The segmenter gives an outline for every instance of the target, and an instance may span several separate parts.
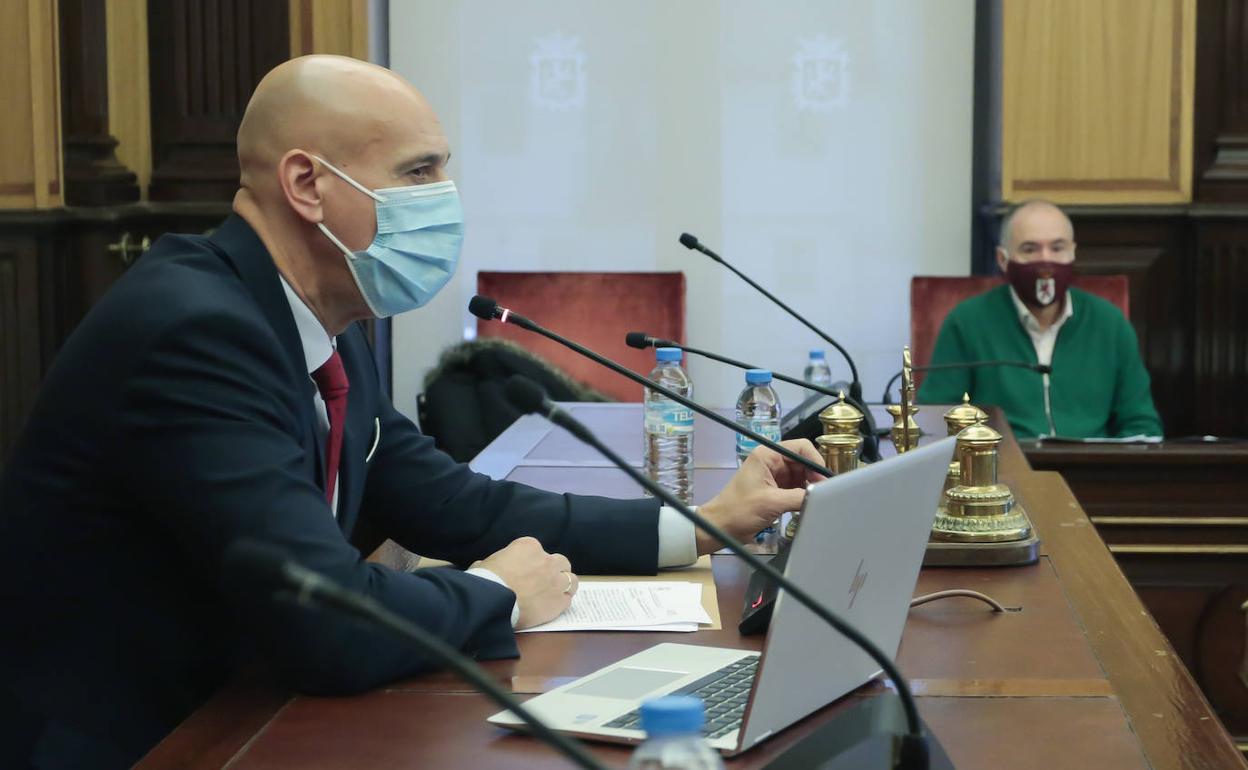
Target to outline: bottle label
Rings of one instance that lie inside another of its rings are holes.
[[[648,434],[655,435],[685,435],[693,433],[694,421],[694,414],[692,410],[666,398],[652,399],[646,404],[645,415],[645,429]]]
[[[772,418],[755,418],[744,421],[743,426],[775,442],[780,442],[781,436],[779,421]],[[738,434],[736,441],[738,454],[744,456],[753,451],[759,444],[745,435]]]

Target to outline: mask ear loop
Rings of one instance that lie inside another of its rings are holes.
[[[309,155],[329,168],[336,175],[349,184],[361,192],[379,202],[384,202],[386,199],[358,182],[332,164],[320,157],[314,154]]]
[[[310,156],[326,166],[330,171],[355,188],[378,202],[384,202],[385,199],[362,185],[329,162],[317,155],[309,153]],[[348,258],[349,262],[354,260],[356,256],[354,252],[345,246],[322,222],[318,222],[317,226],[326,237]]]

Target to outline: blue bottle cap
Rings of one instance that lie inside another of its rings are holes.
[[[683,352],[680,348],[667,347],[660,347],[655,349],[656,361],[661,362],[681,362]]]
[[[825,354],[824,350],[820,349],[811,349],[809,353],[810,358],[817,359],[825,359]]]
[[[641,727],[648,737],[685,734],[700,734],[704,723],[704,707],[701,700],[692,696],[667,696],[644,701],[640,707]]]
[[[746,383],[749,385],[760,385],[769,384],[772,380],[772,375],[771,371],[763,369],[750,369],[746,371]]]

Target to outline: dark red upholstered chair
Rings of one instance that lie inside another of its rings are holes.
[[[625,345],[625,335],[631,331],[643,331],[652,336],[684,342],[685,318],[685,276],[679,272],[483,272],[478,273],[478,293],[496,300],[500,304],[645,376],[654,366],[654,350],[636,350]],[[478,320],[478,336],[506,337],[547,360],[575,379],[621,401],[641,401],[643,387],[543,337],[497,321]]]
[[[960,302],[1002,284],[1005,280],[1000,276],[940,277],[933,276],[914,276],[911,282],[910,300],[911,310],[911,349],[912,361],[915,366],[923,366],[929,363],[936,339],[946,316]],[[1076,275],[1073,286],[1111,301],[1129,320],[1129,281],[1125,275]],[[918,372],[915,377],[916,385],[922,382],[923,372]]]

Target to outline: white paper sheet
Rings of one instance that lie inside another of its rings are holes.
[[[582,581],[569,609],[551,622],[519,631],[522,632],[549,631],[626,630],[692,631],[701,623],[709,624],[711,620],[701,603],[702,586],[698,583],[679,581],[656,582],[652,581],[620,582]]]

